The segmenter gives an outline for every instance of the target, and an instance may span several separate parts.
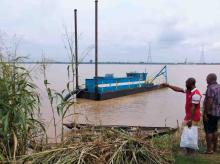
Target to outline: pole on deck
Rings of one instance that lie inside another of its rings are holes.
[[[76,78],[76,89],[79,89],[78,78],[78,44],[77,29],[77,9],[74,9],[74,15],[75,29],[75,64]]]
[[[97,97],[98,95],[98,0],[95,0],[95,93],[97,99],[99,97]]]

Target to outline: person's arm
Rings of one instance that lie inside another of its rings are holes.
[[[207,99],[206,96],[203,102],[203,120],[205,120],[206,122],[207,118],[207,106],[206,108],[207,100]]]
[[[196,111],[196,104],[192,104],[190,112],[190,120],[192,120]]]
[[[206,108],[206,112],[213,110],[212,109],[213,104],[214,92],[211,88],[210,88],[207,89],[206,98],[206,105],[205,103]]]
[[[213,98],[212,97],[208,97],[207,99],[206,106],[206,111],[211,111],[212,110],[213,102]]]
[[[203,103],[203,115],[206,115],[207,113],[206,105],[207,103],[207,98],[205,96]]]
[[[176,86],[170,85],[168,83],[164,83],[162,84],[161,85],[161,86],[166,87],[168,87],[173,90],[177,92],[180,92],[185,93],[184,89]]]
[[[192,120],[196,111],[196,104],[192,104],[190,111],[190,119],[187,123],[188,127],[191,127],[192,125]]]
[[[196,105],[200,105],[199,104],[201,100],[201,96],[197,94],[194,94],[192,97],[192,104],[190,110],[190,119],[187,124],[189,128],[190,127],[192,126],[192,121],[194,116],[196,112]]]

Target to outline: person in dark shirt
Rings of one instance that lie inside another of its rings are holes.
[[[208,86],[207,87],[206,94],[203,105],[204,106],[203,119],[204,128],[206,135],[207,150],[206,152],[207,154],[211,154],[217,150],[218,132],[217,133],[218,126],[218,122],[220,119],[220,86],[217,82],[217,78],[216,74],[212,73],[210,73],[206,78]]]

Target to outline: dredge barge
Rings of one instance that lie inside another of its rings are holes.
[[[158,78],[158,77],[162,75],[167,79],[167,70],[165,65],[160,71],[160,72],[155,75],[152,80],[148,80],[147,77],[148,73],[137,73],[135,72],[131,73],[127,73],[127,77],[115,77],[111,74],[109,74],[103,77],[95,77],[92,79],[86,79],[85,82],[85,89],[79,91],[77,95],[78,98],[83,98],[95,100],[104,100],[119,97],[142,92],[150,91],[161,88],[159,84],[154,84],[154,80]]]

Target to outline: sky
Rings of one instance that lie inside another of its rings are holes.
[[[187,59],[188,62],[201,62],[202,48],[204,51],[204,62],[220,62],[220,1],[218,0],[120,0],[99,0],[99,61],[143,62],[147,62],[149,45],[151,45],[151,56],[153,62],[183,62]],[[74,29],[74,9],[77,9],[78,15],[79,58],[85,61],[94,60],[94,42],[95,38],[94,31],[95,31],[94,24],[94,0],[1,0],[0,11],[0,30],[1,42],[8,46],[13,47],[15,40],[19,41],[18,54],[21,56],[28,56],[30,61],[37,61],[41,60],[43,54],[46,58],[56,61],[69,61],[69,56],[65,46],[65,29],[67,29],[68,35],[72,36]]]

